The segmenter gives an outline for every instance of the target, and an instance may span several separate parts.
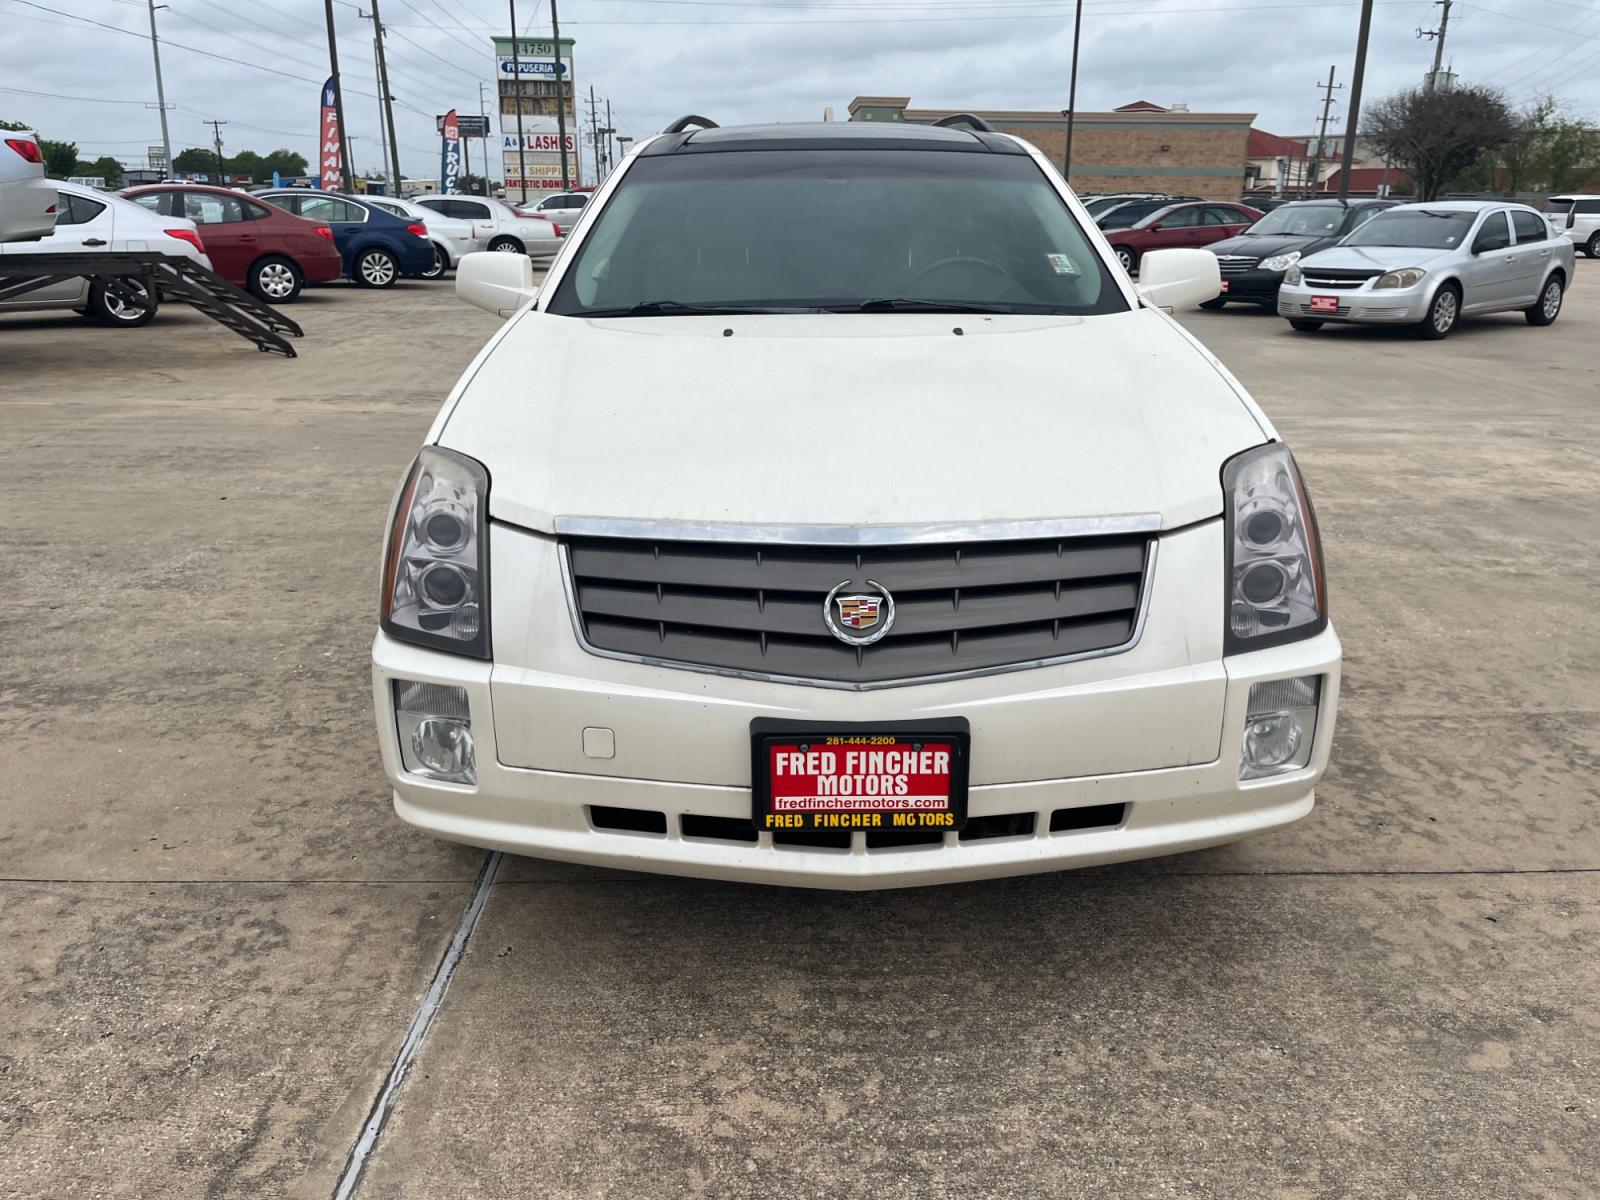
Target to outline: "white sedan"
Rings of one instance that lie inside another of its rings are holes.
[[[1135,286],[1051,163],[1026,141],[986,129],[830,124],[683,131],[680,126],[634,150],[605,184],[541,287],[522,255],[469,255],[455,274],[458,295],[507,319],[445,402],[391,509],[372,679],[380,747],[399,818],[443,838],[554,859],[697,876],[843,889],[909,886],[1106,863],[1217,845],[1308,816],[1333,736],[1342,650],[1328,615],[1317,523],[1295,458],[1243,388],[1169,313],[1220,293],[1218,259],[1204,249],[1152,250]],[[849,215],[810,237],[819,212]]]
[[[54,225],[57,209],[56,189],[53,182],[46,178],[42,152],[33,132],[0,130],[0,223],[0,243],[25,241],[46,236]]]
[[[398,217],[423,223],[435,251],[435,268],[421,276],[426,279],[437,279],[453,268],[466,254],[487,250],[487,238],[479,235],[471,221],[447,216],[435,209],[425,207],[415,201],[385,196],[366,195],[361,197],[366,203]]]
[[[211,264],[194,221],[157,214],[121,197],[76,184],[57,181],[60,211],[52,233],[36,241],[0,245],[0,274],[4,273],[4,262],[25,256],[77,252],[154,252],[169,257],[185,257],[210,270]],[[77,277],[49,284],[0,305],[0,312],[59,309],[73,309],[110,326],[129,327],[146,324],[155,316],[157,302],[140,305],[127,304],[86,277]],[[142,295],[146,291],[143,282],[131,279],[127,286]]]
[[[412,198],[415,203],[442,215],[470,222],[475,236],[483,239],[487,250],[542,256],[554,254],[561,244],[562,231],[557,224],[495,199],[475,196],[432,194]]]

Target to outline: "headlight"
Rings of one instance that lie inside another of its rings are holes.
[[[1228,624],[1225,635],[1225,653],[1239,653],[1312,636],[1325,627],[1327,607],[1320,540],[1311,504],[1293,457],[1283,444],[1273,443],[1239,454],[1226,463],[1223,470],[1228,556],[1226,567]]]
[[[1298,265],[1290,265],[1285,274],[1284,282],[1291,285],[1296,285],[1300,284],[1302,277],[1302,272]]]
[[[1301,256],[1301,251],[1291,251],[1286,253],[1270,257],[1260,262],[1259,269],[1273,272],[1286,271],[1300,260]]]
[[[478,462],[439,447],[427,447],[419,454],[398,491],[390,517],[381,596],[381,628],[398,639],[446,651],[487,659],[491,656],[488,610],[487,512],[488,474]]]
[[[1380,276],[1373,285],[1375,289],[1394,289],[1411,287],[1421,281],[1425,275],[1424,268],[1407,268],[1386,273]]]

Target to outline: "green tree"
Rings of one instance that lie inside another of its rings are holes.
[[[0,130],[15,131],[20,131],[30,129],[32,127],[23,123],[0,119]]]
[[[40,138],[39,143],[47,175],[57,178],[64,178],[75,173],[78,160],[77,145],[73,142],[56,141]]]
[[[265,166],[265,160],[258,154],[249,150],[241,152],[227,160],[227,167],[230,175],[249,175],[252,180],[259,182],[270,180],[271,170]]]
[[[108,189],[119,189],[122,185],[124,168],[117,159],[107,155],[99,157],[92,162],[79,162],[74,173],[79,175],[103,178]]]
[[[303,176],[308,174],[308,163],[303,155],[281,148],[264,155],[262,162],[268,177],[275,170],[282,176]]]
[[[172,169],[177,172],[186,173],[201,173],[214,174],[217,166],[216,156],[213,150],[207,148],[191,147],[178,152],[173,158]]]
[[[1415,183],[1419,200],[1435,200],[1446,185],[1488,154],[1497,153],[1513,140],[1515,118],[1500,92],[1487,87],[1471,86],[1429,91],[1420,88],[1399,92],[1377,103],[1363,115],[1362,130],[1379,154],[1403,169]]]

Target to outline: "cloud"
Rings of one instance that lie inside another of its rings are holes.
[[[587,121],[589,85],[613,103],[613,124],[638,138],[689,111],[726,123],[816,120],[829,105],[840,117],[857,94],[908,95],[914,106],[1059,110],[1067,104],[1072,8],[1065,0],[775,0],[564,0],[562,33],[575,38],[580,107]],[[1282,133],[1309,133],[1319,112],[1318,83],[1334,64],[1340,82],[1349,83],[1359,9],[1354,0],[1086,0],[1079,82],[1080,109],[1106,109],[1139,97],[1204,110],[1258,112],[1258,126]],[[173,147],[210,144],[209,118],[222,119],[225,149],[264,151],[281,146],[314,156],[318,87],[328,71],[322,0],[171,0],[159,14]],[[51,137],[77,141],[85,157],[108,153],[132,162],[160,141],[146,11],[140,0],[38,0],[53,12],[0,0],[0,116],[27,121]],[[478,81],[491,82],[490,32],[506,25],[505,0],[380,0],[393,34],[388,42],[402,168],[421,177],[436,171],[435,112],[479,110]],[[1476,0],[1453,10],[1447,55],[1464,81],[1506,86],[1517,102],[1549,85],[1577,111],[1600,113],[1600,7],[1586,13],[1558,0]],[[1365,94],[1372,98],[1417,82],[1431,63],[1431,44],[1413,35],[1438,17],[1428,0],[1377,0]],[[346,119],[358,167],[376,166],[380,142],[370,23],[346,0],[334,5],[346,93]],[[518,4],[525,32],[548,33],[548,2]],[[1335,128],[1340,130],[1348,89],[1336,92]],[[217,62],[197,50],[247,63]]]

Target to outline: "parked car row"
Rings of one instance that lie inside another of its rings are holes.
[[[1223,293],[1201,307],[1218,309],[1233,301],[1271,307],[1298,332],[1314,333],[1327,322],[1408,325],[1424,338],[1448,337],[1463,316],[1521,310],[1532,326],[1550,325],[1559,315],[1566,289],[1572,281],[1576,246],[1600,255],[1600,197],[1553,197],[1545,214],[1527,205],[1497,201],[1446,201],[1402,204],[1382,199],[1305,201],[1280,206],[1234,236],[1209,244],[1218,261]],[[1581,223],[1591,200],[1595,231]]]

